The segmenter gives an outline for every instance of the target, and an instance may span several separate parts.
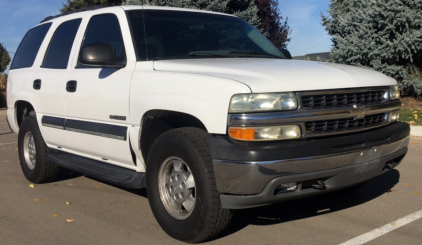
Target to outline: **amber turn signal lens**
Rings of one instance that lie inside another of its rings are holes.
[[[236,140],[247,141],[265,141],[286,140],[297,139],[301,138],[301,131],[299,125],[283,125],[279,126],[261,127],[247,128],[243,128],[237,127],[229,128],[229,133],[230,137]]]
[[[231,137],[238,140],[254,140],[255,138],[255,131],[254,129],[246,128],[230,128],[229,131],[230,138]]]

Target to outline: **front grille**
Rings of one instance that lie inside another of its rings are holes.
[[[343,131],[356,130],[368,128],[378,126],[387,123],[387,113],[382,114],[378,114],[366,116],[364,119],[357,119],[351,118],[345,119],[331,120],[308,122],[305,123],[307,133],[329,133]]]
[[[317,108],[332,107],[336,107],[348,105],[353,105],[359,103],[363,104],[381,102],[386,100],[385,96],[385,91],[369,91],[365,92],[346,93],[330,94],[306,95],[301,95],[302,107],[309,108]]]

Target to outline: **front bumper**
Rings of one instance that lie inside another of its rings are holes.
[[[292,141],[264,143],[260,142],[238,142],[225,137],[210,137],[210,147],[214,162],[214,169],[218,191],[222,193],[221,200],[224,208],[245,208],[263,205],[307,195],[322,193],[347,187],[370,179],[398,165],[406,154],[409,141],[410,127],[405,123],[398,122],[387,126],[366,132],[335,137],[298,141]],[[320,179],[324,179],[327,186],[326,190],[322,191],[312,189],[302,190],[302,183]],[[275,190],[280,184],[298,182],[298,191],[276,195]]]

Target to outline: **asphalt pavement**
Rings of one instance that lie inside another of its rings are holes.
[[[142,190],[135,191],[114,186],[76,173],[64,175],[56,182],[29,187],[31,183],[24,178],[18,161],[17,136],[9,131],[5,118],[0,111],[0,245],[41,244],[45,245],[74,244],[123,244],[127,245],[138,244],[183,244],[166,235],[155,220],[148,203],[146,192]],[[360,190],[350,195],[329,194],[253,209],[238,211],[228,231],[208,244],[356,244],[356,237],[369,237],[369,244],[400,244],[404,245],[421,244],[422,236],[422,220],[418,215],[422,209],[422,138],[412,137],[409,152],[404,161],[397,168],[370,181]]]

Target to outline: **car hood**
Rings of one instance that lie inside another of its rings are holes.
[[[367,69],[351,66],[329,63],[305,61],[274,59],[250,58],[246,59],[238,58],[209,58],[205,59],[169,60],[154,61],[154,70],[159,71],[189,73],[213,76],[234,80],[246,84],[254,93],[269,92],[281,92],[294,91],[317,90],[344,88],[366,87],[395,85],[397,81],[378,72]]]

